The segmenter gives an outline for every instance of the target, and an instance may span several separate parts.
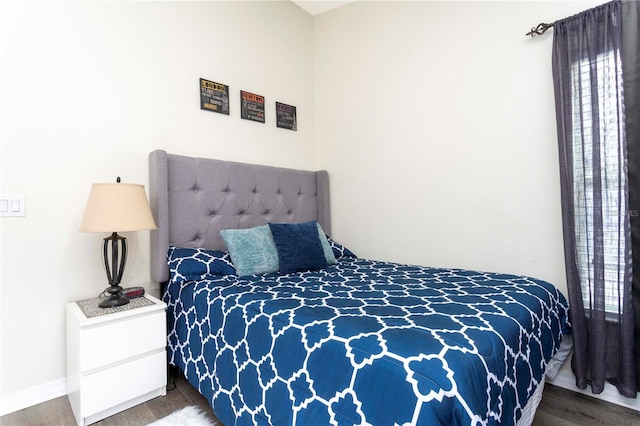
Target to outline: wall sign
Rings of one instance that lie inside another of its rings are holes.
[[[265,100],[263,96],[240,90],[241,104],[241,118],[259,122],[265,123]]]
[[[200,78],[200,105],[201,109],[229,115],[229,86]]]
[[[277,127],[297,131],[297,118],[296,107],[291,105],[283,104],[285,103],[276,102],[276,115]]]

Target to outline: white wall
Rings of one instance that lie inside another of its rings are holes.
[[[597,2],[366,2],[358,1],[315,18],[317,140],[318,168],[327,168],[331,179],[333,235],[363,257],[443,267],[455,267],[522,274],[543,278],[566,290],[561,223],[559,173],[551,65],[552,31],[539,38],[524,37],[531,27],[568,16],[594,6]]]
[[[357,2],[313,18],[289,2],[111,2],[26,4],[0,1],[0,193],[27,195],[27,217],[0,219],[0,399],[65,379],[64,304],[71,301],[94,296],[106,286],[99,253],[102,236],[77,231],[91,183],[115,179],[147,184],[147,153],[159,147],[171,152],[302,168],[327,168],[331,177],[333,236],[364,257],[423,264],[522,273],[546,279],[564,288],[564,279],[555,121],[550,62],[552,33],[533,40],[524,36],[530,27],[570,15],[600,3],[588,2]],[[202,77],[231,85],[232,116],[199,111],[198,81]],[[148,232],[128,234],[131,252],[125,276],[125,285],[149,284]],[[252,123],[239,118],[239,89],[267,96],[267,124]],[[273,101],[298,105],[299,131],[275,129]]]
[[[64,383],[65,369],[64,307],[67,302],[96,296],[108,285],[100,259],[102,234],[82,234],[77,231],[92,182],[111,182],[119,175],[124,182],[148,183],[148,152],[160,148],[176,153],[300,168],[315,168],[315,103],[312,17],[291,2],[8,2],[0,2],[0,194],[26,194],[27,214],[25,218],[1,218],[0,325],[0,399],[50,383]],[[149,285],[148,232],[127,233],[130,251],[123,285]],[[199,110],[199,77],[230,85],[231,116]],[[266,97],[266,124],[239,119],[239,91],[243,89]],[[298,132],[275,127],[275,100],[298,106]]]

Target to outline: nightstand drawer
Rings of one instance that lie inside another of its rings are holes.
[[[130,358],[162,348],[166,347],[166,335],[165,330],[166,318],[164,309],[141,315],[96,326],[90,326],[82,329],[80,333],[80,371],[84,373],[94,370],[98,370]]]
[[[87,417],[111,407],[115,406],[138,396],[166,386],[166,352],[164,350],[114,367],[81,377],[81,404],[82,410],[81,417]]]
[[[68,398],[76,421],[79,426],[95,423],[105,418],[166,393],[166,304],[150,295],[145,295],[141,298],[132,299],[129,304],[116,308],[99,309],[100,298],[88,299],[67,304],[67,386]]]

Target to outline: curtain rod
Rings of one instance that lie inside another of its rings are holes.
[[[537,35],[541,35],[545,33],[549,28],[553,27],[554,24],[541,23],[536,27],[532,27],[531,30],[525,35],[528,36],[534,37]]]

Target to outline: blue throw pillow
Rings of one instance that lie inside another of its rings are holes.
[[[320,239],[317,225],[315,221],[297,224],[279,223],[268,223],[276,245],[279,262],[279,272],[284,273],[321,269],[326,267],[327,263]]]
[[[269,226],[264,225],[246,229],[230,229],[219,231],[227,247],[238,276],[255,275],[277,272],[279,267],[278,254]]]
[[[182,248],[171,246],[167,254],[168,265],[170,272],[171,281],[176,283],[188,281],[204,279],[207,275],[235,275],[236,273],[228,253],[220,251],[203,249],[204,248]]]

